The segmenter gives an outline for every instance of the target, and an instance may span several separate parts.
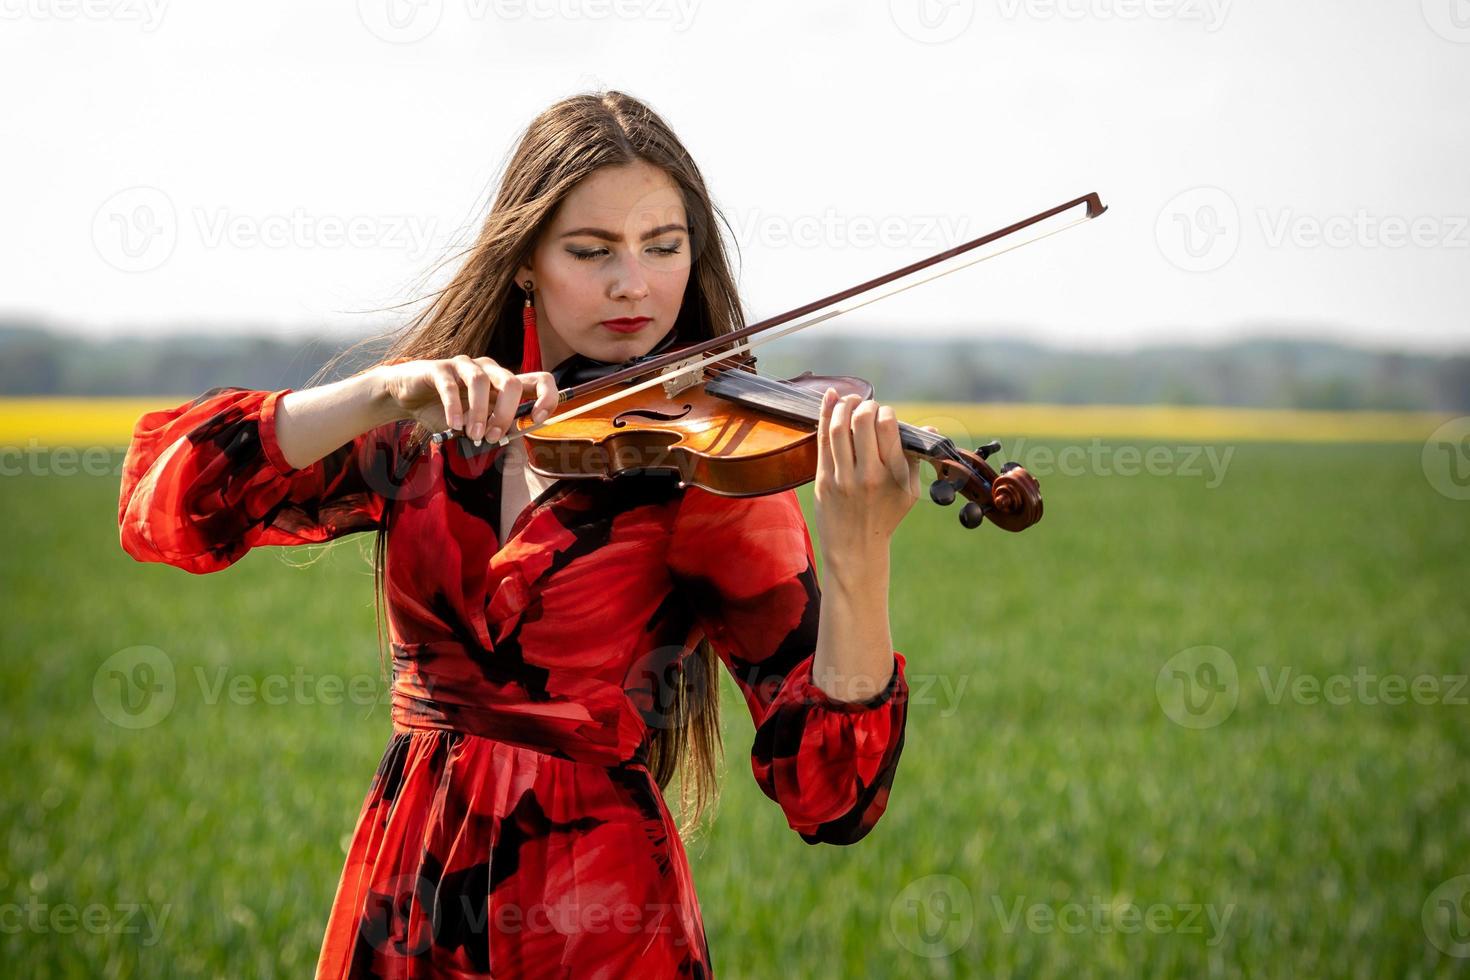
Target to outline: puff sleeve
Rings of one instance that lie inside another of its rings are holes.
[[[198,575],[227,568],[255,546],[320,543],[352,532],[378,528],[384,510],[398,423],[376,428],[303,468],[293,468],[285,459],[276,440],[276,412],[279,400],[293,389],[265,391],[219,386],[182,405],[144,414],[136,423],[124,460],[118,507],[121,547],[138,561],[167,563]]]
[[[811,540],[795,489],[746,499],[725,497],[690,486],[679,504],[671,535],[668,565],[675,588],[693,606],[697,621],[741,691],[756,727],[751,756],[754,778],[764,793],[780,805],[788,823],[807,843],[853,844],[866,836],[884,812],[904,741],[908,696],[904,655],[895,650],[893,676],[885,689],[867,700],[848,701],[832,698],[810,678],[816,649],[821,598]]]

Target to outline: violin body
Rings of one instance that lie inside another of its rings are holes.
[[[727,369],[705,368],[698,377],[638,389],[634,380],[601,386],[590,393],[565,399],[558,407],[565,417],[534,425],[527,414],[519,414],[514,423],[525,444],[528,464],[536,473],[556,479],[613,478],[632,473],[665,472],[677,475],[681,487],[693,485],[724,496],[747,497],[779,492],[814,481],[818,463],[817,427],[823,394],[829,386],[841,396],[873,397],[873,386],[862,378],[805,373],[789,379],[772,379],[756,374],[749,359]],[[930,461],[938,476],[929,490],[932,501],[951,505],[959,494],[970,499],[959,515],[963,525],[974,529],[987,517],[1004,530],[1019,531],[1040,521],[1043,511],[1038,481],[1017,464],[1007,463],[998,474],[985,460],[1000,444],[993,442],[970,453],[942,436],[900,421],[900,441],[906,451]]]
[[[662,471],[677,474],[681,486],[696,485],[717,494],[736,497],[757,496],[793,488],[815,479],[818,451],[816,428],[809,422],[737,405],[695,384],[670,396],[660,387],[648,388],[573,417],[534,428],[527,417],[516,419],[517,428],[533,430],[523,433],[528,464],[538,473],[553,478],[612,478],[632,472]],[[873,386],[861,378],[805,374],[776,383],[811,393],[818,402],[829,385],[841,395],[854,394],[866,399],[873,396]],[[558,413],[572,411],[606,396],[606,390],[559,404]]]

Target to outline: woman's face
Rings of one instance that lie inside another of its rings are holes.
[[[528,263],[518,269],[517,284],[532,281],[543,370],[550,370],[574,353],[614,364],[649,352],[675,325],[690,272],[689,236],[683,198],[676,184],[664,171],[642,160],[631,164],[601,168],[578,184],[562,203],[541,236]],[[647,318],[633,331],[617,331],[605,321]]]

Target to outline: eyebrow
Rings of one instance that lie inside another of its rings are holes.
[[[563,238],[581,235],[593,237],[615,242],[620,240],[620,236],[612,231],[593,227],[584,227],[565,232],[559,237]],[[682,231],[687,233],[687,228],[681,223],[672,223],[659,226],[641,235],[640,240],[646,240],[671,231]]]

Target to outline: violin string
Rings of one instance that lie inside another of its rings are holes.
[[[815,422],[819,419],[822,396],[809,391],[799,389],[795,392],[787,391],[771,386],[768,390],[785,396],[786,402],[783,407],[794,408],[811,422]],[[899,421],[900,434],[907,433],[925,452],[933,454],[937,453],[949,458],[956,458],[946,438],[901,421]],[[764,382],[757,383],[757,387],[764,387]],[[779,400],[775,404],[782,404]]]
[[[808,389],[782,382],[749,372],[735,370],[722,375],[720,380],[739,378],[738,383],[763,390],[774,396],[768,404],[800,414],[813,422],[817,421],[823,396]],[[959,460],[958,454],[953,451],[951,442],[947,438],[904,422],[899,421],[900,432],[907,432],[919,442],[926,452],[939,454],[951,460]]]

